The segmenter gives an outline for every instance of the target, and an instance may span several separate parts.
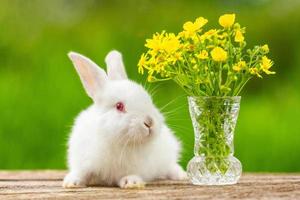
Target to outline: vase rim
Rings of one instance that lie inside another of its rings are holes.
[[[233,99],[240,100],[241,98],[241,96],[188,96],[188,98],[192,98],[195,99],[199,98],[204,99]]]

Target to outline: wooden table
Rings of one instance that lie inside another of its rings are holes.
[[[75,199],[210,199],[294,199],[300,199],[300,174],[273,174],[247,173],[243,175],[238,184],[230,186],[194,186],[185,181],[161,181],[150,183],[143,189],[123,189],[108,187],[92,187],[76,189],[65,189],[61,187],[62,183],[62,179],[65,173],[64,171],[45,170],[47,171],[0,171],[0,199],[10,200],[11,199]]]

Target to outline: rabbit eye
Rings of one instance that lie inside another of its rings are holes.
[[[118,102],[118,104],[117,102],[115,106],[117,110],[121,112],[125,112],[125,106],[122,102]]]

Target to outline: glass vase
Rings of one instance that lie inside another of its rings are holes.
[[[233,97],[188,97],[189,109],[193,125],[195,138],[194,149],[194,157],[189,162],[187,168],[187,173],[191,182],[196,185],[225,185],[238,183],[237,182],[241,176],[242,168],[240,161],[234,157],[234,146],[233,142],[234,136],[234,131],[238,116],[240,105],[240,101],[241,97],[237,96]]]

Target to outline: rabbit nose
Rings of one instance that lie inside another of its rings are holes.
[[[144,122],[144,124],[147,128],[151,128],[151,127],[153,123],[153,121],[151,117],[147,116]]]

